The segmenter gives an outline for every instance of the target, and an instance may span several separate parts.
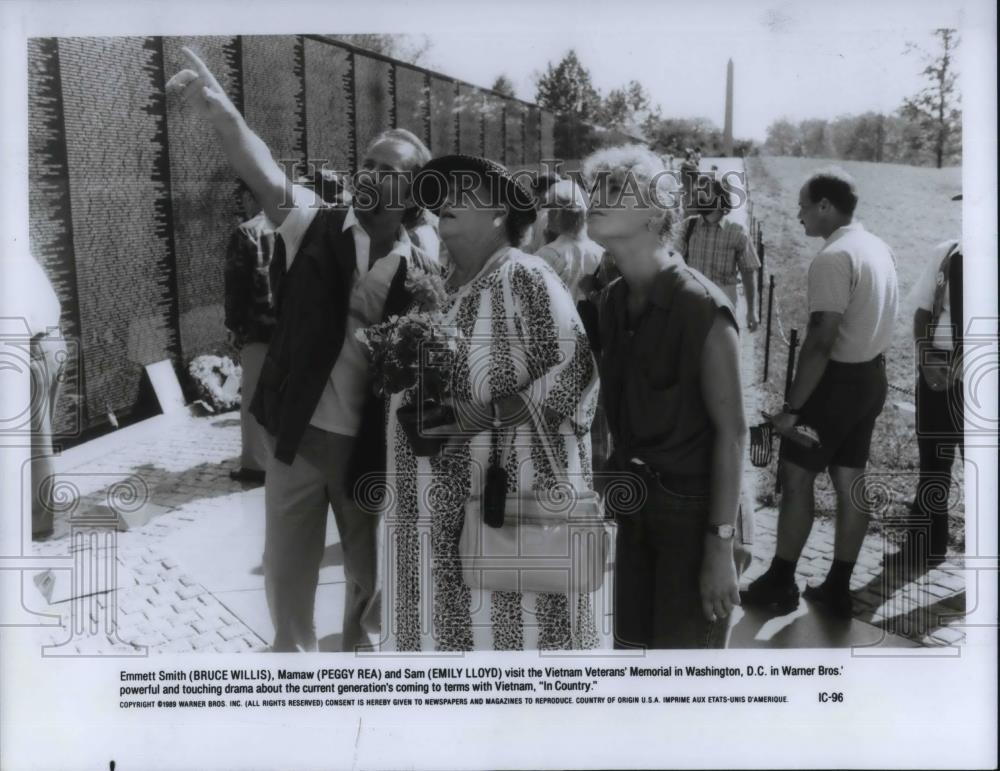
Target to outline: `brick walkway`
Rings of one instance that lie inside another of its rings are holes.
[[[55,537],[34,547],[37,556],[63,556],[76,552],[78,562],[103,558],[111,550],[97,550],[88,544],[79,549],[73,535],[77,521],[86,520],[87,511],[107,511],[108,491],[119,485],[131,485],[146,500],[127,504],[136,526],[115,535],[116,589],[75,601],[59,599],[90,589],[73,587],[68,572],[56,570],[56,590],[46,612],[59,611],[64,630],[48,628],[40,632],[43,644],[59,646],[49,652],[58,655],[142,652],[178,652],[201,651],[238,652],[263,649],[267,644],[198,581],[203,565],[182,565],[162,547],[165,539],[202,519],[221,513],[244,489],[227,477],[239,450],[238,413],[206,418],[182,418],[166,421],[147,437],[123,444],[105,455],[60,473],[62,480],[71,482],[79,502],[71,517],[57,515]],[[117,625],[106,615],[108,606],[117,610]],[[73,627],[84,630],[68,636]],[[71,460],[73,450],[63,460]]]

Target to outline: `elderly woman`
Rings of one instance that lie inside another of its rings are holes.
[[[432,161],[414,181],[415,198],[440,214],[440,233],[451,259],[444,321],[461,335],[451,383],[457,422],[437,430],[450,437],[447,448],[432,457],[416,456],[396,411],[416,398],[411,389],[393,397],[388,409],[389,479],[394,498],[384,519],[383,650],[576,649],[597,647],[600,639],[591,595],[495,591],[472,587],[464,580],[459,545],[469,502],[483,491],[485,470],[494,462],[507,471],[507,493],[550,490],[566,480],[579,491],[591,489],[589,429],[598,397],[596,369],[582,325],[563,283],[544,261],[518,250],[536,216],[531,195],[503,167],[483,158],[451,155]]]
[[[601,392],[615,446],[609,467],[640,485],[630,509],[613,511],[618,521],[615,578],[615,647],[684,648],[724,647],[729,615],[739,599],[734,551],[746,430],[740,381],[737,327],[732,304],[716,286],[688,267],[668,247],[674,190],[660,158],[640,147],[602,149],[584,161],[584,177],[596,181],[588,221],[590,235],[612,253],[621,276],[594,297],[599,312]],[[609,496],[608,505],[624,501],[623,496]]]

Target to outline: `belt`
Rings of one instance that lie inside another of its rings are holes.
[[[651,477],[663,487],[680,495],[707,495],[711,489],[711,478],[709,474],[686,475],[672,474],[659,471],[638,458],[631,458],[627,465],[628,470]]]
[[[840,369],[858,369],[881,366],[885,365],[885,354],[880,354],[870,360],[862,362],[842,362],[830,359],[828,365]]]

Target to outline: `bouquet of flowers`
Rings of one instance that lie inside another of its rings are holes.
[[[193,358],[189,364],[188,371],[199,397],[216,412],[223,412],[237,408],[240,404],[240,395],[242,375],[242,368],[226,356],[203,355]]]
[[[358,330],[356,335],[366,350],[371,367],[375,390],[381,396],[388,396],[418,386],[420,400],[439,402],[450,393],[450,373],[456,359],[458,334],[444,326],[444,316],[438,311],[415,311],[402,316],[392,316],[385,322]]]
[[[415,401],[398,409],[397,414],[417,454],[435,454],[444,441],[441,437],[424,435],[422,429],[454,423],[454,412],[444,401],[451,393],[451,374],[454,368],[460,339],[456,330],[447,326],[440,307],[447,295],[439,277],[422,272],[406,283],[414,299],[413,309],[405,315],[391,317],[386,321],[357,331],[356,336],[366,350],[376,392],[384,397],[416,388]]]

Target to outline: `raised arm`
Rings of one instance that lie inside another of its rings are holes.
[[[265,143],[250,128],[202,60],[185,46],[183,50],[193,68],[180,71],[167,82],[167,89],[179,92],[183,97],[215,130],[223,150],[234,171],[248,186],[270,220],[276,224],[282,223],[287,215],[292,197],[291,182],[274,159]]]

